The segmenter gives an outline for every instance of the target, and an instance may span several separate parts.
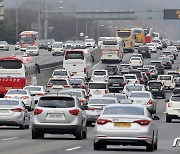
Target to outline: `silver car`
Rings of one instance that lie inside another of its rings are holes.
[[[0,125],[13,126],[19,126],[20,129],[28,129],[29,127],[30,120],[30,116],[28,111],[25,106],[25,104],[21,101],[23,100],[17,99],[12,99],[0,98]]]
[[[94,130],[94,150],[99,150],[108,148],[107,147],[107,145],[122,145],[127,146],[125,145],[142,146],[146,146],[146,150],[149,151],[157,150],[158,134],[158,130],[153,119],[155,120],[159,120],[159,116],[152,116],[144,105],[134,104],[113,104],[106,106],[103,111],[99,118],[97,119]]]
[[[39,100],[38,104],[34,110],[34,114],[32,117],[32,139],[44,138],[44,134],[46,133],[51,134],[70,134],[74,135],[77,140],[80,140],[87,137],[86,115],[84,111],[84,109],[81,105],[77,97],[68,95],[50,95],[48,96],[42,96]]]

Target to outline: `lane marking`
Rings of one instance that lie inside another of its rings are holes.
[[[93,66],[92,69],[93,69],[102,62],[100,60],[100,62]]]
[[[66,149],[66,151],[71,151],[76,150],[81,148],[83,147],[73,147],[75,148]]]
[[[2,139],[2,141],[6,141],[16,139],[20,137],[11,137],[13,138]]]

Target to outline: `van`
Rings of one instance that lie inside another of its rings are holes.
[[[63,42],[54,42],[52,45],[52,51],[51,49],[52,53],[53,57],[55,55],[63,55],[64,54],[64,50],[65,50]]]
[[[173,90],[175,87],[175,83],[174,79],[172,75],[158,75],[157,80],[157,81],[161,81],[165,86],[168,90],[169,89]]]
[[[73,50],[69,50],[65,51],[64,57],[63,60],[63,68],[70,71],[71,75],[73,76],[77,76],[86,77],[84,78],[89,79],[91,75],[92,71],[92,63],[91,65],[92,60],[92,56],[90,54],[86,54],[84,53],[85,51],[81,49],[77,49]]]

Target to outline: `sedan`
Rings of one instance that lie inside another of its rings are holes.
[[[154,121],[155,120],[159,120],[159,116],[152,116],[144,105],[134,104],[112,104],[107,106],[106,106],[99,118],[97,119],[94,130],[94,150],[99,150],[108,148],[107,147],[107,145],[120,145],[127,146],[125,145],[141,146],[145,146],[147,151],[150,151],[157,150],[158,138],[158,129]]]
[[[39,48],[36,46],[28,46],[26,50],[26,53],[29,55],[34,56],[32,55],[37,56],[39,55]]]
[[[164,66],[164,68],[166,68],[171,69],[172,67],[172,62],[170,57],[160,57],[159,56],[158,61],[162,61],[162,62]]]
[[[128,97],[129,95],[132,91],[146,91],[145,86],[141,84],[129,84],[125,85],[123,90],[122,93],[126,94]]]
[[[29,112],[27,110],[23,101],[19,99],[14,99],[0,98],[0,125],[15,126],[19,126],[20,129],[27,129],[29,128],[30,118]]]
[[[153,43],[146,43],[146,46],[150,48],[148,49],[152,50],[150,51],[156,53],[157,51],[157,45]]]
[[[132,57],[129,62],[129,63],[133,68],[142,67],[143,65],[143,60],[139,57]]]

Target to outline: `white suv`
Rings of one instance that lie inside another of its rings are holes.
[[[108,81],[109,77],[108,72],[107,70],[94,70],[92,73],[91,77],[91,81],[93,82],[98,81],[104,82]]]

